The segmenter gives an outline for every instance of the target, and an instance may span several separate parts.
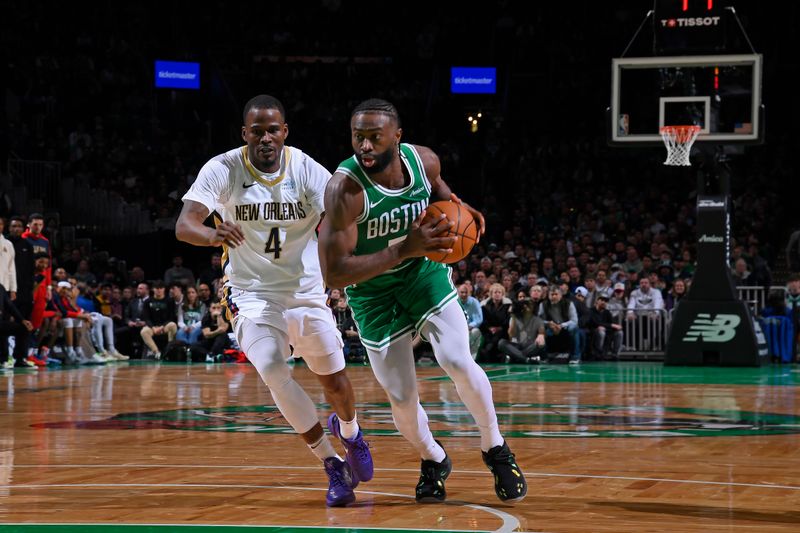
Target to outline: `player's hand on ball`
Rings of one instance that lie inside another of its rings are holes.
[[[212,246],[218,246],[223,244],[232,248],[235,248],[244,243],[244,235],[240,225],[225,221],[217,226],[209,244]]]
[[[401,244],[399,249],[401,257],[405,258],[422,256],[432,252],[451,253],[453,244],[457,241],[457,236],[445,236],[455,224],[447,219],[446,215],[442,214],[438,217],[424,221],[427,211],[423,210],[417,219],[413,222],[406,238]]]
[[[468,204],[462,201],[455,193],[451,193],[450,197],[451,201],[455,202],[460,204],[467,209],[474,218],[478,227],[478,231],[476,243],[480,241],[480,237],[485,233],[485,220],[483,214],[479,211]]]

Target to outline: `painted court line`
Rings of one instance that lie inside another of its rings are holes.
[[[313,466],[251,465],[201,465],[179,464],[162,464],[158,465],[148,464],[87,464],[53,465],[15,464],[12,468],[170,468],[223,469],[253,469],[276,470],[319,470],[319,467]],[[634,481],[652,481],[676,483],[707,485],[734,486],[758,488],[800,490],[800,485],[787,485],[713,481],[646,477],[620,476],[580,474],[536,472],[525,472],[526,477],[554,477],[615,480]],[[490,476],[491,472],[480,470],[463,470],[453,469],[452,473]],[[408,472],[418,474],[419,469],[395,468],[375,468],[375,471],[398,472]],[[0,488],[15,487],[20,485],[0,485]]]
[[[304,487],[285,485],[287,486],[255,485],[223,484],[120,484],[86,483],[84,484],[36,484],[0,485],[0,488],[15,489],[78,488],[141,488],[145,489],[160,488],[221,488],[293,490],[312,491],[325,491],[329,489],[323,488]],[[470,508],[494,515],[503,522],[499,529],[491,530],[491,533],[511,533],[520,528],[520,522],[516,517],[503,511],[480,505],[461,502],[444,502],[445,505],[450,505]],[[394,497],[408,499],[415,499],[408,495],[375,491],[356,490],[356,494],[364,494]]]
[[[336,526],[327,525],[321,526],[281,525],[276,524],[258,525],[231,524],[163,523],[126,523],[114,522],[113,526],[138,527],[165,527],[192,528],[233,528],[252,529],[256,530],[270,528],[279,528],[311,530],[345,530],[368,531],[372,530],[383,531],[405,531],[409,532],[444,533],[480,533],[487,530],[458,530],[454,529],[438,530],[411,528]],[[102,526],[104,523],[80,523],[76,522],[60,523],[35,523],[31,522],[17,523],[8,523],[0,522],[4,526],[71,526]],[[536,533],[534,532],[514,532],[518,533]]]

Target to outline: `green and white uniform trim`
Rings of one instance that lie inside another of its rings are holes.
[[[368,348],[381,349],[408,332],[421,329],[426,321],[457,296],[451,280],[449,267],[423,257],[408,259],[392,269],[366,281],[347,287],[346,291],[363,344]],[[408,184],[399,189],[388,189],[373,181],[361,166],[355,156],[341,163],[337,170],[362,187],[364,199],[363,211],[356,220],[358,236],[353,254],[357,256],[373,254],[405,239],[413,222],[430,203],[431,187],[419,154],[414,146],[400,143],[399,156],[410,177]]]

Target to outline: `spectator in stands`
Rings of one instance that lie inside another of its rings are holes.
[[[146,309],[150,298],[150,291],[148,283],[142,282],[137,285],[135,297],[130,299],[125,307],[125,311],[123,319],[128,329],[123,331],[118,330],[117,333],[125,335],[125,339],[128,343],[127,346],[132,350],[128,353],[134,353],[134,349],[136,344],[136,340],[141,338],[141,332],[146,325],[145,316]]]
[[[153,357],[157,360],[161,360],[161,351],[153,337],[166,337],[168,342],[174,340],[177,330],[176,313],[173,301],[166,296],[165,282],[158,280],[153,283],[153,295],[145,301],[143,319],[146,324],[141,330],[140,335],[149,351],[147,355]]]
[[[25,230],[25,221],[21,217],[15,216],[10,219],[8,240],[14,245],[15,258],[16,297],[14,301],[15,305],[22,315],[29,319],[32,315],[33,308],[34,270],[35,256],[32,245],[29,240],[22,237]],[[47,272],[51,272],[49,266]],[[49,277],[47,283],[49,284]]]
[[[142,267],[138,266],[134,266],[131,270],[129,278],[129,285],[132,287],[138,287],[138,285],[142,283],[146,283],[145,272]]]
[[[183,266],[183,259],[181,255],[175,255],[172,260],[173,266],[165,271],[164,276],[164,282],[166,286],[170,286],[174,283],[179,283],[185,287],[191,286],[195,286],[195,280],[194,275],[191,270]]]
[[[74,275],[75,278],[80,282],[82,282],[89,286],[97,284],[97,279],[94,273],[90,271],[89,261],[85,259],[81,259],[78,264],[78,268]]]
[[[33,365],[26,362],[28,341],[28,337],[33,328],[32,323],[23,316],[14,304],[4,286],[0,283],[0,356],[3,362],[1,368],[28,367]],[[11,336],[15,337],[15,341],[13,357],[9,357],[8,350],[9,344],[7,339]]]
[[[207,311],[202,320],[201,328],[202,336],[198,343],[207,351],[206,362],[210,362],[219,361],[224,353],[231,345],[231,341],[227,334],[230,328],[230,324],[225,319],[221,303],[214,299],[210,304]]]
[[[474,273],[473,290],[473,296],[480,301],[488,296],[488,289],[489,285],[486,274],[481,270]]]
[[[210,287],[213,284],[214,280],[221,278],[224,274],[222,270],[221,259],[221,255],[215,251],[211,256],[210,261],[210,265],[200,273],[198,280],[199,283],[204,283]]]
[[[587,274],[584,279],[584,286],[587,291],[584,302],[587,308],[590,309],[594,307],[594,302],[596,298],[598,293],[596,285],[596,279],[594,274]]]
[[[505,363],[539,364],[547,352],[545,338],[545,325],[543,319],[536,314],[534,302],[530,298],[524,297],[512,303],[510,323],[507,334],[509,339],[501,339],[498,346],[501,353],[505,354]]]
[[[679,278],[674,281],[672,287],[667,294],[664,300],[666,310],[669,311],[675,309],[682,299],[686,296],[687,292],[686,282],[682,279]]]
[[[787,266],[790,272],[800,272],[800,229],[796,229],[790,236],[785,253],[787,261]]]
[[[611,312],[612,316],[615,320],[619,319],[626,310],[628,305],[628,301],[625,295],[625,284],[620,282],[614,284],[612,293],[607,306],[607,309]]]
[[[575,350],[582,359],[586,349],[586,341],[589,333],[587,325],[590,309],[586,304],[586,300],[588,296],[588,290],[585,286],[580,286],[575,289],[573,295],[572,302],[575,307],[578,319],[578,325],[576,338],[579,343],[579,347]]]
[[[0,285],[6,288],[9,297],[13,302],[17,297],[17,277],[15,257],[16,254],[14,244],[4,237],[5,223],[5,219],[0,217]]]
[[[637,250],[634,246],[627,246],[626,251],[626,261],[622,266],[623,270],[629,273],[632,272],[638,273],[642,271],[643,267],[642,261],[639,257],[639,254]]]
[[[580,355],[578,351],[581,342],[576,338],[578,334],[578,320],[576,308],[569,299],[564,298],[564,294],[558,285],[550,285],[548,292],[548,298],[540,307],[539,315],[545,321],[547,348],[548,354],[569,354],[569,364],[580,364]]]
[[[511,300],[506,297],[504,287],[496,282],[489,287],[489,297],[482,302],[483,321],[480,327],[483,335],[484,343],[480,351],[480,358],[482,362],[495,362],[499,357],[498,345],[500,340],[507,337],[510,315]]]
[[[598,293],[606,294],[610,298],[613,292],[613,286],[612,282],[608,279],[608,275],[606,269],[599,269],[596,274],[595,286]]]
[[[175,282],[167,286],[169,290],[168,296],[172,301],[174,307],[176,311],[183,305],[185,297],[184,296],[184,287],[180,282]]]
[[[622,346],[623,336],[622,326],[616,321],[607,307],[609,299],[605,294],[599,294],[595,302],[594,307],[590,310],[587,322],[587,327],[590,332],[592,350],[592,354],[595,359],[601,359],[610,358],[617,361]]]
[[[366,350],[361,342],[351,310],[349,306],[345,295],[341,295],[336,301],[333,312],[335,322],[344,342],[343,350],[346,360],[350,362],[363,363],[366,359]]]
[[[736,260],[732,274],[735,286],[755,286],[756,282],[755,278],[749,270],[747,262],[744,258],[741,257]]]
[[[658,311],[664,309],[664,303],[660,291],[652,289],[649,278],[642,278],[639,283],[639,288],[631,292],[628,303],[627,310],[628,310],[626,318],[630,320],[634,319],[638,313],[645,311]]]
[[[463,284],[458,287],[458,301],[467,319],[469,331],[469,339],[470,353],[474,359],[477,359],[482,339],[481,329],[480,328],[483,321],[483,315],[482,308],[479,301],[470,294],[471,290],[471,286],[467,284]]]
[[[202,319],[207,313],[207,309],[199,297],[197,290],[192,286],[187,288],[185,297],[180,305],[177,306],[177,324],[178,328],[176,336],[177,340],[183,341],[188,345],[196,344],[202,335]]]
[[[90,333],[92,343],[95,348],[95,359],[101,358],[106,362],[120,360],[129,360],[128,356],[123,355],[117,351],[115,344],[114,326],[113,319],[99,311],[100,303],[94,295],[89,287],[84,283],[79,283],[77,287],[80,293],[77,300],[78,307],[90,316],[90,320],[87,325],[91,328]]]
[[[211,290],[210,285],[201,281],[198,284],[197,290],[199,299],[206,307],[208,309],[211,303],[212,299],[212,294]]]

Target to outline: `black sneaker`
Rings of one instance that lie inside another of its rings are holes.
[[[430,460],[421,460],[421,473],[419,481],[416,487],[416,501],[423,503],[435,503],[444,501],[446,497],[445,481],[450,474],[452,469],[452,464],[450,458],[446,455],[442,462],[437,462]]]
[[[487,452],[482,452],[483,461],[489,469],[494,474],[495,491],[499,499],[505,502],[515,502],[520,501],[527,495],[527,484],[521,469],[517,466],[514,454],[511,452],[505,440],[501,446],[495,446]]]

